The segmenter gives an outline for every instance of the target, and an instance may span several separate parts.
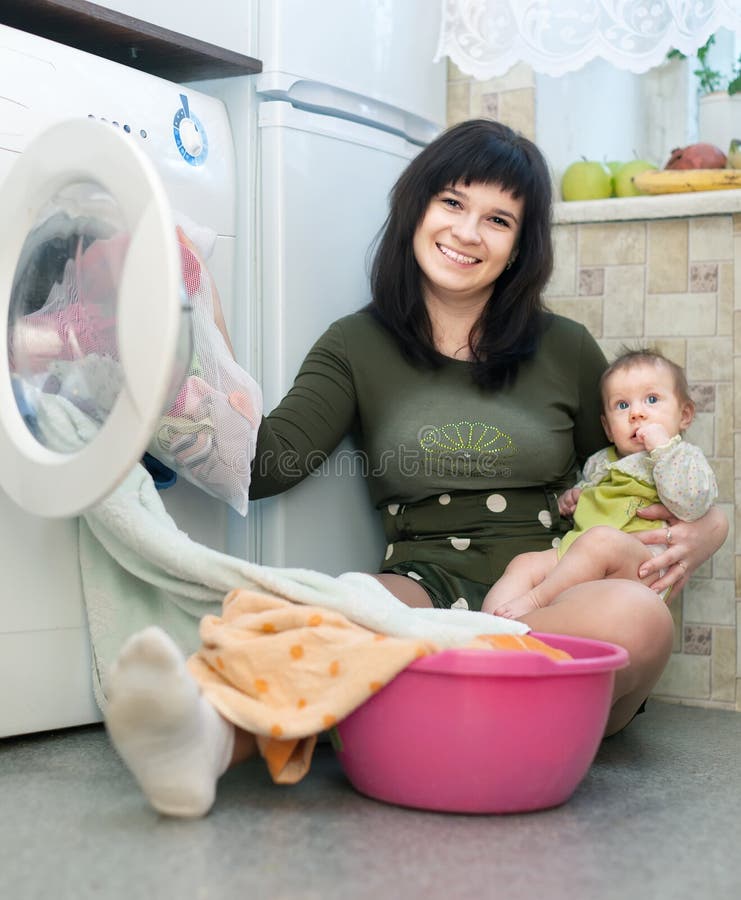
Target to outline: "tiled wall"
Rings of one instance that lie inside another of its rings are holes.
[[[713,465],[719,484],[719,501],[734,528],[734,487],[741,501],[741,249],[741,215],[718,215],[701,217],[555,225],[556,268],[548,289],[549,308],[585,323],[610,359],[624,346],[655,345],[686,369],[698,413],[686,437],[703,449]],[[675,622],[675,645],[671,660],[654,693],[666,700],[741,710],[741,638],[736,626],[741,605],[741,548],[730,535],[723,548],[696,573],[689,586],[670,604]]]
[[[504,76],[486,81],[477,81],[461,72],[453,63],[448,61],[447,111],[447,125],[451,126],[467,119],[480,117],[498,119],[532,140],[535,136],[535,80],[533,70],[524,64],[515,65]]]

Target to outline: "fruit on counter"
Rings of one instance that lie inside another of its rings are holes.
[[[612,195],[610,196],[615,196],[615,176],[617,172],[621,167],[624,163],[622,161],[612,160],[610,161],[606,161],[604,164],[609,171],[612,178]]]
[[[614,195],[618,197],[627,197],[636,196],[644,192],[636,187],[634,180],[635,176],[647,171],[657,171],[659,167],[648,161],[639,159],[635,159],[621,165],[614,174]]]
[[[613,160],[611,161],[606,161],[605,165],[609,171],[612,178],[612,185],[613,189],[612,194],[615,195],[615,176],[624,163],[621,161],[617,161]]]
[[[741,188],[741,170],[731,169],[705,169],[645,171],[634,176],[634,184],[642,192],[650,194],[658,194],[733,189]]]
[[[734,169],[741,169],[741,139],[731,139],[727,160],[727,167]]]
[[[564,200],[569,201],[600,199],[609,198],[612,194],[612,178],[608,169],[600,162],[584,159],[573,162],[564,172],[561,183],[561,192]]]
[[[668,170],[714,169],[720,169],[726,167],[726,157],[722,150],[713,144],[700,142],[672,150],[670,157],[664,168]]]

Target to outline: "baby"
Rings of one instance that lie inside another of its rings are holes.
[[[715,477],[701,450],[681,438],[694,417],[694,408],[683,369],[655,351],[638,350],[624,353],[604,372],[600,384],[603,406],[602,425],[612,445],[591,456],[585,463],[583,480],[559,497],[559,513],[574,516],[574,528],[564,536],[557,549],[521,554],[514,558],[484,599],[483,611],[514,619],[549,604],[566,589],[576,584],[606,578],[638,579],[639,565],[666,549],[666,545],[645,545],[630,533],[662,526],[658,522],[637,517],[637,509],[659,502],[682,521],[693,521],[706,514],[718,494]],[[667,545],[672,540],[667,528]]]

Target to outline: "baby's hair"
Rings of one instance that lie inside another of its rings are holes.
[[[690,395],[687,379],[683,368],[665,356],[655,348],[646,347],[635,349],[624,349],[602,374],[599,384],[600,394],[604,401],[604,387],[607,381],[614,373],[640,365],[664,366],[670,370],[673,376],[676,395],[682,404],[689,404],[693,410],[695,405]]]

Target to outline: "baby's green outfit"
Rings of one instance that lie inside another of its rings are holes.
[[[645,520],[636,515],[638,509],[656,503],[662,503],[680,520],[691,522],[703,516],[717,499],[717,486],[714,474],[700,448],[683,440],[680,435],[676,435],[669,442],[649,452],[643,451],[620,458],[614,446],[603,448],[588,459],[584,466],[583,477],[576,486],[582,489],[574,515],[574,526],[562,539],[558,547],[559,557],[563,555],[579,535],[595,525],[608,525],[626,532],[634,532],[666,527],[664,520]],[[666,549],[665,545],[651,545],[654,555]]]
[[[668,443],[649,452],[643,451],[620,458],[614,446],[603,448],[588,459],[584,466],[583,477],[575,486],[582,489],[574,515],[574,527],[563,538],[559,546],[560,557],[579,535],[594,525],[609,525],[629,533],[665,526],[663,521],[643,519],[636,515],[638,509],[656,503],[662,503],[679,519],[690,522],[702,517],[717,499],[716,478],[701,449],[676,435]]]

